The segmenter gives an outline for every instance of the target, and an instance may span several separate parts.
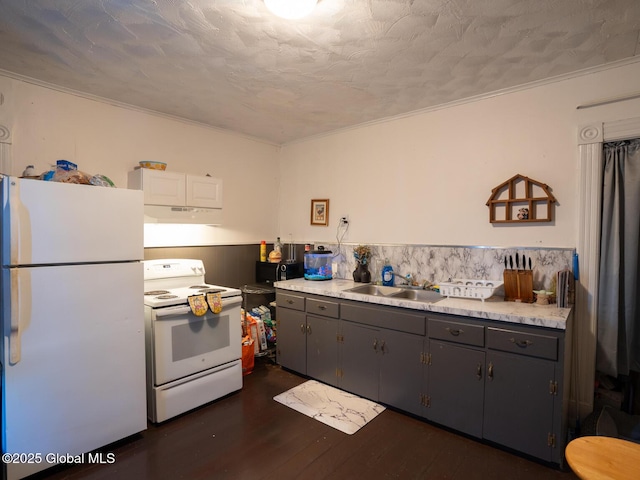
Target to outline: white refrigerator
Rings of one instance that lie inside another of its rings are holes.
[[[1,298],[2,340],[1,348],[2,446],[4,472],[7,479],[22,478],[57,463],[117,461],[112,455],[81,455],[146,429],[145,364],[143,286],[143,200],[142,191],[50,182],[1,175]]]

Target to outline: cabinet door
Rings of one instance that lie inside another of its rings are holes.
[[[277,308],[277,346],[276,350],[278,363],[282,366],[306,375],[306,322],[305,313],[300,311],[283,308]]]
[[[379,369],[379,360],[380,356],[379,349],[380,341],[379,330],[349,322],[341,322],[341,336],[343,340],[340,347],[341,357],[341,377],[339,383],[340,388],[374,401],[378,401]]]
[[[482,436],[483,420],[483,403],[485,379],[484,367],[485,363],[485,352],[444,342],[429,340],[430,362],[429,366],[427,394],[429,399],[426,415],[428,419],[446,426],[479,438]]]
[[[555,381],[555,366],[553,362],[520,355],[488,351],[487,356],[487,375],[485,391],[485,405],[484,438],[547,461],[551,461],[552,448],[549,444],[549,437],[553,432],[554,394],[549,384]]]
[[[331,318],[307,315],[307,344],[307,375],[328,384],[336,386],[337,382],[336,372],[338,351],[337,340],[338,321]]]
[[[380,346],[380,368],[379,401],[417,415],[421,413],[420,395],[421,391],[420,379],[422,374],[421,356],[424,337],[407,333],[384,329],[380,331],[382,342]]]
[[[211,177],[190,175],[186,175],[186,205],[194,207],[222,208],[222,180]]]
[[[145,205],[185,206],[185,174],[147,169],[140,169],[142,177],[142,185],[144,193],[144,201]]]

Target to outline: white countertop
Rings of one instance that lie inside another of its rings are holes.
[[[325,281],[311,281],[301,278],[297,279],[275,282],[274,287],[281,289],[325,296],[418,310],[449,314],[535,326],[566,330],[568,322],[571,316],[571,308],[559,308],[555,305],[542,305],[504,301],[503,297],[495,296],[485,300],[444,297],[436,303],[427,303],[395,298],[354,293],[344,291],[363,284],[348,280],[336,279]]]

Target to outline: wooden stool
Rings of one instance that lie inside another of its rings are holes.
[[[573,440],[566,446],[565,456],[568,463],[578,477],[585,480],[607,479],[624,480],[640,480],[640,444],[616,438],[600,436],[585,436]]]

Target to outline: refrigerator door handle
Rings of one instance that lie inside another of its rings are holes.
[[[19,211],[22,207],[20,193],[20,183],[12,178],[10,182],[8,190],[9,207],[9,216],[11,233],[10,237],[9,254],[10,265],[16,265],[20,263],[19,259],[21,230],[20,229],[20,218]]]
[[[20,299],[18,269],[10,269],[11,289],[11,318],[9,344],[9,360],[12,365],[17,364],[21,359],[21,342],[20,319]]]

